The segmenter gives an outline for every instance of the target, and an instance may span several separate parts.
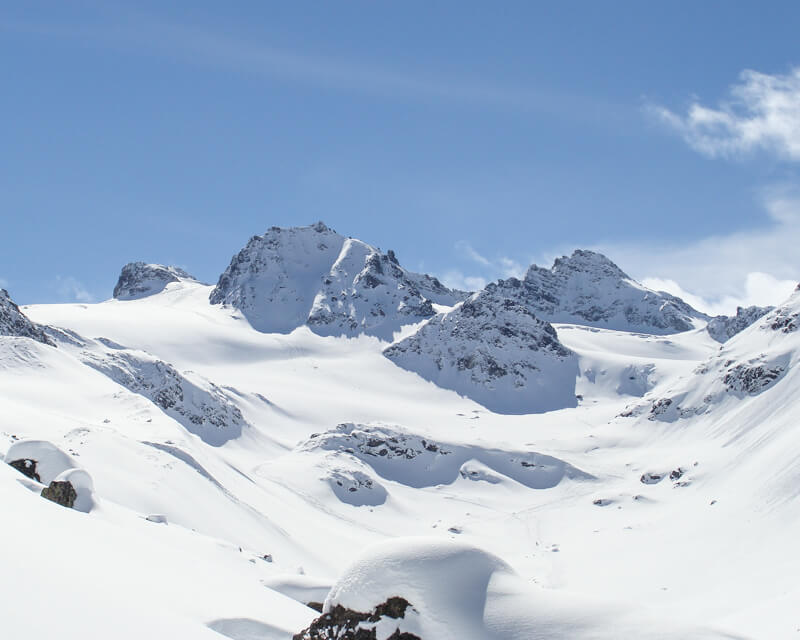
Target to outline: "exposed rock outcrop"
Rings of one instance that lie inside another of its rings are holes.
[[[45,333],[42,327],[32,322],[20,309],[9,296],[8,292],[4,289],[0,289],[0,336],[9,336],[30,338],[39,342],[52,346],[53,342]]]
[[[391,621],[405,618],[407,609],[413,610],[413,606],[402,597],[390,597],[384,602],[375,607],[372,611],[367,613],[355,611],[337,604],[319,617],[305,630],[293,636],[293,640],[378,640],[377,631],[378,624],[384,630],[391,625]],[[380,640],[422,640],[419,636],[396,628],[390,635],[381,634]]]
[[[751,306],[749,307],[737,307],[737,313],[733,316],[716,316],[710,320],[707,326],[708,333],[718,342],[723,343],[753,324],[762,317],[774,309],[774,307],[765,307]]]

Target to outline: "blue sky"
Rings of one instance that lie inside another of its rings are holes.
[[[0,140],[0,210],[3,241],[0,281],[20,303],[107,299],[123,263],[135,260],[176,264],[212,282],[249,237],[271,227],[307,224],[321,219],[340,232],[396,252],[404,266],[427,271],[463,286],[518,273],[532,261],[544,263],[579,246],[602,249],[633,276],[669,289],[697,294],[696,302],[714,310],[782,295],[800,276],[800,200],[795,192],[800,146],[800,51],[800,4],[741,2],[558,2],[238,2],[48,2],[0,3]]]

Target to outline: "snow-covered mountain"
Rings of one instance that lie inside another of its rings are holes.
[[[466,296],[465,292],[450,290],[430,276],[412,273],[401,267],[392,251],[385,254],[361,241],[343,237],[320,222],[310,226],[287,229],[273,227],[261,236],[254,236],[233,259],[210,295],[211,304],[224,304],[240,310],[254,328],[263,332],[287,333],[306,323],[318,335],[355,335],[364,333],[388,340],[403,325],[416,323],[435,314],[432,304],[451,305]]]
[[[453,310],[436,316],[412,335],[386,349],[384,355],[400,366],[416,373],[441,387],[454,390],[498,413],[530,413],[576,406],[575,385],[578,370],[577,359],[572,352],[559,342],[557,334],[550,324],[537,318],[525,304],[520,304],[517,292],[507,293],[513,282],[522,289],[520,281],[500,281],[475,294]]]
[[[800,349],[800,291],[764,314],[750,309],[712,322],[677,299],[639,286],[601,255],[579,251],[546,270],[533,267],[526,278],[501,280],[472,295],[448,290],[433,278],[404,271],[395,257],[321,226],[273,230],[252,239],[213,288],[169,267],[129,266],[115,298],[96,304],[14,305],[5,292],[0,298],[0,465],[0,501],[9,515],[0,525],[0,619],[7,637],[158,639],[522,640],[656,638],[770,640],[797,635],[800,515],[797,416]]]
[[[145,262],[134,262],[126,265],[122,268],[118,281],[113,290],[113,298],[121,300],[133,300],[161,292],[168,284],[185,280],[194,281],[194,277],[178,267],[143,263]]]
[[[530,309],[540,318],[550,322],[573,323],[611,329],[659,334],[667,334],[691,330],[699,321],[707,321],[708,317],[678,298],[664,292],[653,291],[636,282],[603,254],[585,250],[575,250],[571,256],[558,258],[549,270],[532,264],[524,278],[524,294]]]

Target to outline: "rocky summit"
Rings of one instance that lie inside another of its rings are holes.
[[[163,291],[168,284],[185,280],[195,281],[194,277],[178,267],[140,262],[131,262],[122,268],[118,281],[113,291],[113,298],[120,300],[133,300],[143,298]]]

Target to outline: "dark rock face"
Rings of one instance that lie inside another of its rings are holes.
[[[762,364],[752,366],[745,364],[740,364],[730,369],[723,378],[727,390],[752,395],[756,395],[770,386],[784,374],[784,368],[779,366],[769,366]]]
[[[11,467],[16,469],[28,477],[41,483],[41,479],[37,471],[37,461],[30,459],[18,459],[8,463]]]
[[[678,298],[667,293],[650,290],[634,281],[613,262],[601,254],[584,250],[577,250],[570,256],[556,259],[551,270],[532,265],[524,278],[526,304],[539,318],[552,322],[574,323],[611,329],[661,334],[686,331],[693,328],[693,319],[709,319],[706,315],[699,312]]]
[[[759,319],[774,309],[771,307],[765,307],[751,306],[749,307],[737,307],[736,315],[732,316],[718,316],[709,321],[707,328],[709,334],[718,342],[723,343],[735,335],[739,333],[753,324]]]
[[[369,613],[359,612],[337,605],[319,617],[305,630],[293,636],[293,640],[377,640],[375,625],[387,619],[399,620],[404,618],[408,609],[413,609],[409,602],[400,597],[391,597],[385,602],[379,605]],[[422,640],[419,636],[406,632],[400,631],[398,627],[386,640]]]
[[[30,338],[44,344],[53,346],[51,339],[47,336],[42,328],[31,321],[19,308],[13,301],[5,289],[0,289],[0,336],[9,336]]]
[[[68,481],[53,481],[41,491],[41,496],[62,506],[73,508],[77,495],[76,491],[72,484]]]
[[[149,264],[142,262],[132,262],[123,267],[117,283],[113,291],[113,298],[121,300],[135,300],[161,292],[170,283],[185,280],[196,280],[192,276],[180,268],[155,264]]]

